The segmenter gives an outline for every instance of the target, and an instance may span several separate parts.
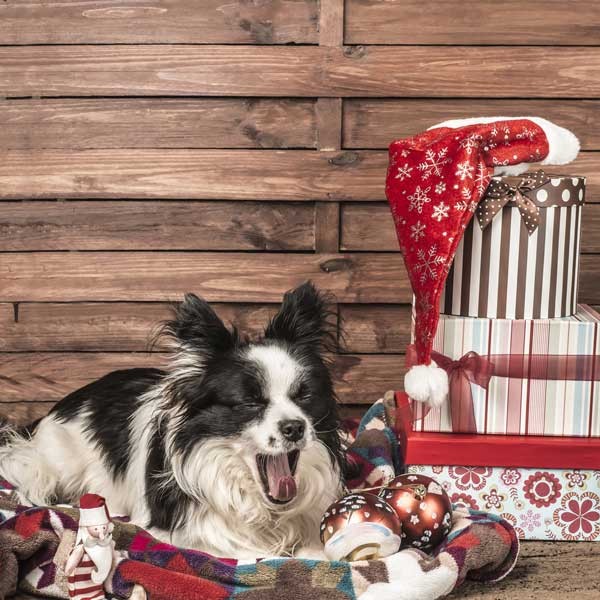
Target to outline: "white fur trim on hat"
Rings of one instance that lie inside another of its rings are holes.
[[[448,374],[433,361],[428,365],[416,365],[410,368],[406,374],[404,380],[404,388],[409,397],[416,401],[426,403],[433,407],[441,406],[448,396],[449,386]]]
[[[107,510],[105,506],[100,506],[100,507],[80,509],[79,527],[83,526],[88,527],[108,524],[110,521],[107,514]]]
[[[448,120],[429,128],[447,127],[454,129],[468,125],[492,123],[498,121],[527,119],[535,123],[545,132],[548,141],[549,149],[548,156],[539,164],[544,165],[563,165],[572,162],[578,155],[580,148],[580,143],[577,137],[571,131],[543,118],[530,116],[516,117],[484,117]],[[518,175],[528,170],[530,166],[527,162],[522,164],[495,167],[494,175]]]

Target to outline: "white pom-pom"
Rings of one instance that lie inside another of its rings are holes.
[[[409,397],[416,401],[426,403],[433,407],[437,407],[443,404],[447,397],[448,393],[448,376],[445,370],[438,367],[433,360],[429,365],[415,365],[409,369],[405,376],[404,383],[404,388]]]

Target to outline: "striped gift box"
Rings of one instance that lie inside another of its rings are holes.
[[[477,217],[471,221],[457,250],[441,302],[441,312],[448,315],[510,319],[540,319],[572,316],[576,311],[581,215],[585,192],[585,177],[552,176],[544,179],[545,183],[531,190],[525,190],[524,194],[539,210],[539,225],[531,235],[526,227],[518,207],[513,199],[503,206],[482,230]],[[521,177],[494,178],[507,183],[517,190]]]
[[[491,376],[487,390],[471,382],[471,388],[477,433],[494,434],[600,437],[600,372],[600,360],[600,315],[588,306],[579,305],[575,316],[556,319],[534,319],[522,320],[457,317],[442,315],[434,341],[434,350],[456,361],[472,350],[494,362],[494,356],[512,355],[519,358],[523,367],[522,377],[509,377]],[[433,408],[425,415],[422,404],[414,403],[416,421],[414,425],[416,431],[453,432],[450,400],[438,408]],[[528,368],[536,359],[549,356],[571,356],[572,375],[557,379],[539,377],[535,379],[526,376]]]

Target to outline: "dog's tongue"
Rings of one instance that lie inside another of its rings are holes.
[[[290,470],[287,453],[274,456],[268,455],[266,462],[266,470],[269,487],[269,494],[273,499],[281,501],[288,501],[295,497],[297,492],[296,483],[294,478]]]

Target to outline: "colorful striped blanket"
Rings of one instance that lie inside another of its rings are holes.
[[[402,551],[386,559],[351,563],[287,558],[279,558],[248,562],[216,557],[197,551],[174,547],[154,539],[146,532],[124,521],[116,521],[113,534],[119,561],[108,583],[107,590],[118,598],[128,598],[135,584],[142,585],[151,600],[336,600],[432,600],[448,594],[466,579],[493,582],[502,578],[513,568],[518,552],[518,540],[513,528],[505,521],[485,513],[455,509],[453,529],[449,537],[431,556],[412,549]],[[62,569],[75,540],[78,510],[69,506],[34,507],[19,504],[10,483],[0,481],[0,600],[14,593],[16,589],[45,597],[68,598],[67,579]],[[353,422],[349,458],[357,466],[358,478],[348,482],[350,488],[375,487],[401,470],[399,444],[387,417],[386,402],[382,399],[373,405],[359,424]]]

